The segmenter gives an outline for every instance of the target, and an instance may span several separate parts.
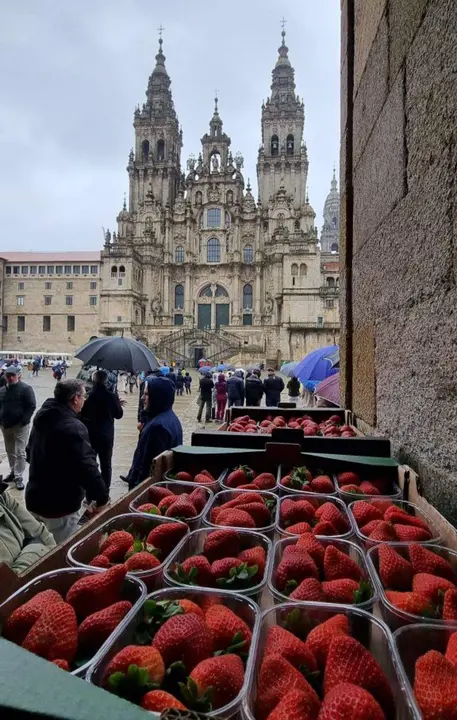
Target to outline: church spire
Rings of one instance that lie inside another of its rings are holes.
[[[333,177],[331,183],[331,191],[337,191],[337,187],[336,170],[334,165],[333,170]]]
[[[288,55],[289,48],[287,46],[285,40],[286,36],[285,25],[286,20],[282,20],[281,44],[278,50],[278,58],[275,67],[272,72],[271,98],[271,102],[290,103],[295,101],[295,89],[294,70],[290,62]]]
[[[210,134],[213,136],[220,136],[222,133],[222,129],[223,123],[220,117],[218,109],[218,96],[216,91],[214,102],[214,109],[213,116],[210,122]]]
[[[166,58],[163,52],[163,41],[162,34],[163,28],[159,27],[159,48],[155,57],[156,63],[155,67],[149,79],[148,86],[146,93],[147,101],[146,106],[148,110],[154,114],[159,114],[166,115],[176,120],[176,116],[170,88],[171,80],[166,69],[165,62]]]

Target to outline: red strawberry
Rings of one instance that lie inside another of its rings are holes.
[[[301,549],[305,549],[313,559],[318,566],[318,567],[322,567],[323,565],[325,554],[325,546],[316,539],[314,535],[310,534],[306,534],[297,539],[296,547]]]
[[[227,557],[222,559],[214,561],[211,565],[212,578],[216,580],[229,577],[230,572],[232,568],[236,568],[240,567],[243,563],[239,558],[233,557]]]
[[[162,657],[166,667],[175,662],[182,661],[188,673],[201,661],[210,657],[212,650],[212,634],[201,617],[190,613],[181,615],[176,615],[167,620],[158,630],[153,640],[152,644],[159,652]]]
[[[361,527],[360,528],[360,532],[364,535],[369,537],[373,531],[384,524],[384,520],[373,520],[369,522]]]
[[[360,485],[360,491],[364,493],[366,495],[373,496],[377,496],[381,495],[381,493],[379,489],[371,482],[367,481],[363,481]]]
[[[147,544],[159,549],[162,551],[161,559],[163,560],[188,532],[188,527],[185,523],[171,522],[167,523],[163,522],[152,530],[150,532],[146,540]]]
[[[322,493],[324,494],[329,493],[333,493],[335,490],[334,485],[332,481],[329,476],[325,475],[321,475],[316,477],[311,481],[310,486],[311,490],[317,493]]]
[[[254,481],[254,485],[258,488],[262,490],[268,490],[273,489],[276,485],[276,480],[275,476],[271,473],[264,472],[257,475]]]
[[[446,578],[449,580],[455,580],[456,577],[449,561],[439,555],[431,550],[421,545],[411,544],[408,548],[411,563],[414,573],[427,573]]]
[[[244,668],[243,663],[239,656],[232,654],[228,654],[217,657],[208,658],[202,661],[194,668],[190,674],[190,678],[195,684],[199,696],[211,690],[211,708],[217,709],[226,705],[236,698],[241,691],[244,683]]]
[[[433,608],[429,599],[418,593],[414,592],[406,592],[390,591],[388,590],[384,593],[391,604],[407,613],[424,617],[433,617]]]
[[[302,521],[307,522],[313,519],[315,515],[315,510],[312,504],[307,500],[292,500],[288,499],[282,501],[280,510],[282,523],[287,528],[288,526]]]
[[[180,518],[190,518],[195,517],[198,513],[195,507],[191,502],[190,497],[187,493],[183,493],[177,497],[176,501],[168,508],[165,514],[167,517]]]
[[[340,486],[340,490],[347,493],[354,494],[360,494],[360,488],[356,485],[352,484],[348,484],[346,485]]]
[[[237,490],[249,490],[249,491],[258,489],[256,485],[254,480],[252,483],[248,483],[243,485],[239,485],[237,488]]]
[[[389,683],[383,671],[372,655],[360,642],[349,636],[342,635],[332,639],[330,644],[324,676],[324,696],[343,682],[349,682],[359,686],[370,692],[383,708],[389,718],[395,717],[393,696]]]
[[[93,613],[103,609],[115,603],[119,600],[127,571],[125,565],[116,565],[105,571],[100,573],[92,573],[81,578],[74,583],[67,592],[66,600],[75,610],[79,618],[84,618]]]
[[[271,513],[267,506],[263,503],[248,503],[242,506],[242,510],[246,512],[251,516],[255,523],[257,528],[263,528],[272,524]]]
[[[449,638],[446,651],[446,657],[454,666],[457,670],[457,632],[453,632]]]
[[[321,586],[326,598],[326,602],[348,604],[355,604],[355,594],[359,590],[359,585],[354,579],[339,579],[335,580],[322,582]]]
[[[317,509],[314,516],[320,521],[326,521],[331,523],[341,534],[346,533],[349,529],[349,525],[346,519],[338,508],[332,502],[326,502]]]
[[[170,496],[174,496],[173,492],[167,488],[157,485],[153,485],[148,488],[148,501],[156,505],[165,497]]]
[[[178,497],[178,496],[174,494],[171,494],[161,499],[157,507],[158,507],[159,512],[163,515],[165,515],[167,511],[176,501]]]
[[[156,648],[149,645],[145,646],[128,645],[122,649],[113,657],[109,663],[104,676],[103,684],[108,687],[113,687],[109,677],[120,672],[124,676],[127,674],[129,667],[133,665],[147,670],[148,676],[148,681],[159,686],[162,684],[165,674],[165,667],[164,662],[160,653]]]
[[[334,616],[313,628],[307,636],[306,643],[313,653],[320,667],[322,670],[325,666],[330,645],[334,637],[342,635],[349,635],[350,630],[349,626],[349,622],[346,615],[340,614]]]
[[[248,483],[254,480],[254,475],[252,471],[245,466],[240,466],[230,473],[225,480],[224,484],[228,487],[235,488],[239,485]]]
[[[17,644],[21,645],[27,634],[34,624],[40,617],[45,609],[52,604],[65,602],[57,591],[49,589],[38,593],[25,603],[12,612],[8,618],[3,629],[3,637]]]
[[[422,713],[423,720],[454,720],[457,716],[456,710],[457,704],[457,672],[453,664],[439,652],[435,650],[431,650],[419,657],[415,664],[414,693]]]
[[[339,485],[351,484],[356,485],[360,485],[360,478],[358,474],[354,472],[348,471],[337,474],[337,478]]]
[[[289,534],[300,535],[307,533],[311,533],[312,529],[308,522],[299,522],[287,527],[287,531]]]
[[[447,579],[438,577],[427,573],[419,573],[414,576],[412,586],[413,591],[422,595],[435,603],[438,603],[441,593],[444,593],[447,589],[455,590],[455,585]]]
[[[67,660],[66,660],[60,658],[50,661],[54,664],[61,669],[68,672],[70,670],[70,666]]]
[[[220,559],[229,555],[238,555],[240,546],[240,536],[235,530],[226,529],[222,530],[216,530],[208,534],[204,542],[203,553],[208,559],[211,562],[217,559]]]
[[[442,613],[442,619],[444,620],[457,622],[457,589],[449,589],[444,592],[444,597]]]
[[[205,507],[208,500],[208,494],[202,486],[193,490],[190,494],[190,500],[196,509],[197,513],[201,513]]]
[[[173,708],[179,710],[187,710],[186,706],[184,705],[168,692],[161,690],[154,690],[145,694],[141,702],[141,707],[146,710],[157,713],[161,713]]]
[[[214,580],[210,564],[207,558],[202,555],[196,555],[185,559],[182,564],[176,563],[171,575],[181,583],[210,587],[214,586]]]
[[[267,720],[316,720],[319,712],[320,702],[318,697],[310,685],[306,691],[300,690],[291,690],[284,695],[274,709],[268,716]]]
[[[368,691],[352,683],[347,682],[336,685],[326,696],[323,701],[319,715],[319,720],[385,720],[385,715],[379,704]]]
[[[264,651],[264,659],[272,654],[281,656],[290,662],[295,667],[302,670],[306,669],[306,674],[317,670],[317,663],[312,652],[304,642],[286,629],[278,625],[274,625],[269,628],[265,642]]]
[[[160,514],[160,510],[159,510],[158,506],[152,503],[143,503],[143,504],[139,506],[136,508],[136,512],[138,512],[150,514],[155,515]]]
[[[189,473],[185,471],[179,471],[175,476],[176,480],[180,480],[186,482],[193,482],[193,476]]]
[[[319,602],[326,602],[326,597],[322,589],[321,583],[314,578],[305,578],[293,591],[290,595],[290,598],[298,601]]]
[[[411,588],[413,573],[413,569],[410,563],[393,548],[386,544],[380,545],[378,549],[379,575],[384,587],[395,590],[408,590]]]
[[[237,494],[230,500],[221,505],[219,509],[226,509],[230,508],[241,507],[248,503],[258,502],[260,503],[264,503],[264,497],[261,493],[254,491],[248,492],[240,492]]]
[[[394,524],[399,523],[403,525],[409,525],[421,528],[428,531],[428,526],[421,518],[414,516],[397,506],[393,505],[385,511],[384,518],[385,520]]]
[[[220,526],[226,526],[243,528],[254,529],[256,528],[256,524],[250,514],[243,510],[237,508],[235,509],[228,509],[220,511],[217,516],[217,524]]]
[[[243,652],[247,652],[251,644],[252,634],[248,625],[229,608],[220,604],[215,604],[208,609],[205,616],[205,621],[213,636],[213,650],[217,651],[226,650],[239,643],[244,643],[239,647]],[[236,651],[232,648],[231,653]]]
[[[204,473],[201,473],[196,475],[193,481],[195,483],[207,486],[210,488],[219,486],[218,485],[218,483],[211,477]]]
[[[193,613],[198,615],[204,619],[204,614],[202,609],[194,602],[187,599],[176,599],[176,603],[183,609],[184,613]]]
[[[390,523],[383,521],[370,533],[369,538],[374,541],[383,542],[388,542],[397,539],[396,529],[397,525],[395,528]]]
[[[125,562],[125,566],[129,572],[133,572],[151,570],[159,567],[161,563],[155,555],[147,551],[142,551],[132,554]]]
[[[398,539],[403,542],[420,542],[430,540],[432,536],[429,531],[418,527],[414,527],[410,525],[395,524],[395,532]]]
[[[372,520],[383,520],[383,515],[381,511],[371,504],[363,500],[359,500],[351,505],[351,509],[355,519],[359,527],[365,525]]]
[[[263,577],[265,571],[266,561],[266,553],[263,547],[259,546],[255,546],[244,550],[238,554],[238,559],[245,563],[249,566],[257,565],[258,569],[256,577],[261,578]]]
[[[304,553],[288,555],[282,558],[276,570],[275,577],[275,584],[278,590],[282,591],[286,590],[290,591],[296,588],[301,581],[308,577],[313,577],[318,579],[318,571],[316,565],[310,555],[305,550]]]
[[[205,476],[207,477],[214,482],[216,482],[216,480],[214,476],[208,470],[204,469],[202,470],[201,470],[200,474]],[[195,479],[194,477],[194,481],[195,483]]]
[[[338,530],[334,526],[331,522],[325,521],[319,521],[314,527],[312,531],[315,536],[335,536],[339,534]]]
[[[393,502],[391,500],[382,498],[380,499],[375,499],[371,500],[371,505],[381,511],[382,514],[385,515],[384,514],[388,508],[393,506]]]
[[[70,663],[73,659],[77,650],[77,619],[73,607],[65,602],[58,602],[50,605],[44,609],[40,617],[31,628],[22,644],[23,648],[48,660],[61,659],[66,660]]]
[[[122,562],[123,559],[126,553],[134,541],[132,534],[124,530],[120,530],[112,533],[103,539],[99,548],[99,554],[105,555],[111,562]]]
[[[341,551],[332,545],[328,545],[325,550],[324,565],[324,577],[326,581],[349,578],[359,582],[362,577],[362,573],[358,564],[345,553]]]
[[[280,655],[272,654],[265,658],[261,665],[258,683],[258,690],[256,702],[256,716],[257,720],[264,720],[267,716],[277,705],[284,695],[292,690],[300,690],[305,693],[312,693],[314,692],[299,670],[298,670],[287,660]],[[316,707],[319,701],[316,694]]]
[[[111,606],[88,616],[80,625],[78,629],[78,648],[82,647],[89,651],[96,651],[106,640],[116,628],[132,607],[131,603],[127,601],[119,601]]]

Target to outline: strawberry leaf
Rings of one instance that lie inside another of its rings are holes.
[[[295,580],[290,580],[288,581],[287,581],[283,591],[285,595],[289,595],[295,590],[299,583]]]
[[[146,668],[141,668],[136,665],[130,665],[126,673],[120,672],[114,673],[108,677],[108,687],[115,694],[138,704],[141,700],[144,694],[154,689],[158,689],[159,685],[150,682],[149,673]]]
[[[353,596],[354,604],[359,604],[364,602],[368,600],[372,597],[373,593],[373,589],[370,583],[366,581],[361,581],[357,590],[355,591]]]

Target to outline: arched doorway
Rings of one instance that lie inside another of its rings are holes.
[[[206,330],[218,330],[221,326],[226,326],[230,324],[230,309],[229,296],[227,291],[222,285],[216,284],[208,284],[201,289],[198,296],[197,313],[197,325],[199,329]]]

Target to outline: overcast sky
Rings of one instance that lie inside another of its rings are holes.
[[[310,161],[309,184],[310,201],[317,214],[316,223],[321,229],[323,204],[330,185],[333,164],[339,160],[339,1],[335,0],[234,0],[226,4],[201,0],[43,0],[0,0],[0,202],[2,209],[1,250],[65,250],[99,249],[103,241],[101,226],[116,229],[115,220],[129,183],[125,168],[133,137],[132,121],[135,104],[143,102],[147,81],[155,63],[159,25],[164,25],[164,52],[175,104],[184,135],[183,168],[190,153],[199,154],[201,136],[207,131],[216,87],[225,132],[232,138],[232,152],[241,151],[245,159],[244,178],[250,177],[256,197],[256,160],[260,137],[261,102],[270,92],[271,74],[281,37],[280,18],[285,17],[290,60],[296,71],[297,92],[305,101],[305,136]]]

